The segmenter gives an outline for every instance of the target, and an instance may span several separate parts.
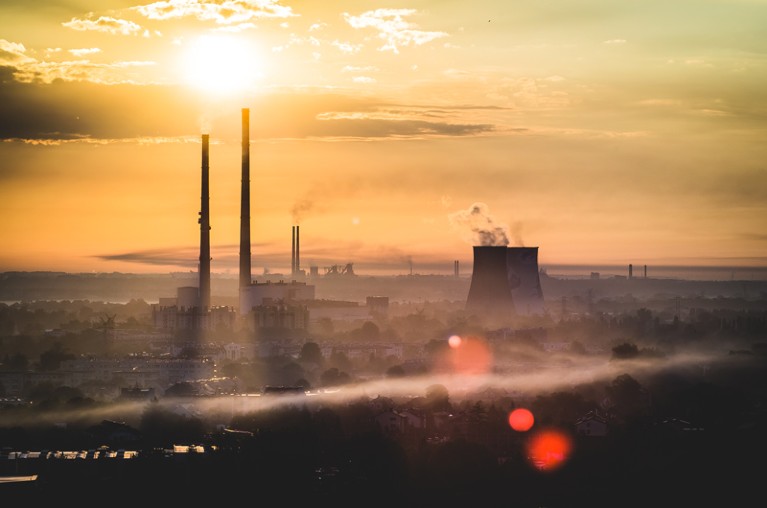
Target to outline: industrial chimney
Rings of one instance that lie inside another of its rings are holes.
[[[292,226],[292,243],[291,250],[292,248],[291,265],[291,275],[294,276],[296,275],[296,226]]]
[[[507,260],[508,279],[517,315],[544,315],[544,303],[538,268],[538,247],[508,247]]]
[[[239,284],[239,288],[248,287],[251,283],[251,252],[250,229],[250,168],[249,145],[249,108],[242,108],[242,165],[241,188],[241,214],[240,221]]]
[[[299,225],[292,226],[292,250],[291,271],[291,275],[295,276],[300,274],[300,246]]]
[[[202,134],[202,141],[201,186],[201,206],[199,214],[200,234],[199,273],[199,304],[202,312],[206,312],[210,307],[210,232],[209,191],[209,134]]]
[[[510,320],[515,317],[515,311],[512,293],[509,283],[507,265],[507,246],[473,246],[474,260],[473,269],[469,291],[466,304],[466,312],[475,315],[492,325],[508,325]]]

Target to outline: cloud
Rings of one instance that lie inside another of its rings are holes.
[[[400,47],[413,45],[418,46],[449,35],[445,32],[417,30],[416,25],[403,19],[418,12],[413,9],[387,9],[383,8],[365,12],[358,16],[354,16],[348,13],[343,13],[344,18],[351,27],[358,29],[371,27],[379,31],[378,37],[385,42],[378,50],[383,51],[391,51],[398,55]]]
[[[360,44],[354,44],[347,42],[342,42],[335,40],[330,45],[337,47],[342,53],[349,54],[357,53],[364,47]]]
[[[160,1],[133,8],[146,17],[155,20],[164,20],[188,17],[194,17],[202,21],[213,21],[218,24],[238,24],[261,18],[286,18],[296,16],[293,12],[291,7],[280,5],[278,0],[170,0]]]
[[[80,49],[72,49],[68,50],[69,52],[70,53],[76,56],[81,57],[86,55],[93,54],[101,52],[101,49],[97,48],[84,48]]]
[[[4,39],[0,39],[0,66],[7,65],[18,65],[36,61],[27,55],[25,46],[23,44],[11,42]]]
[[[115,35],[137,35],[143,33],[144,29],[139,25],[131,21],[104,16],[94,19],[83,19],[73,18],[68,22],[62,22],[63,26],[79,31],[95,31],[107,33]]]

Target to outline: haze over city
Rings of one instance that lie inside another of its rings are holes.
[[[358,272],[403,273],[413,266],[426,272],[451,273],[455,259],[470,267],[472,242],[456,219],[479,208],[499,227],[509,246],[540,246],[540,265],[726,266],[750,277],[748,269],[765,265],[765,61],[765,2],[756,0],[619,3],[600,0],[571,2],[289,2],[285,1],[35,2],[11,0],[0,5],[3,27],[0,37],[0,208],[5,218],[4,249],[0,256],[0,271],[38,270],[154,273],[197,269],[200,135],[210,134],[210,194],[212,271],[235,273],[239,227],[240,109],[250,108],[253,273],[288,270],[290,226],[301,224],[304,265],[354,262]]]

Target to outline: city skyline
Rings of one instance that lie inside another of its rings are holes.
[[[540,247],[540,265],[729,267],[741,273],[765,267],[767,184],[764,162],[766,49],[760,21],[767,12],[767,2],[757,0],[626,4],[597,0],[577,2],[411,2],[407,5],[376,1],[317,4],[267,0],[139,2],[42,2],[35,10],[19,0],[0,5],[6,24],[0,36],[0,137],[0,203],[7,222],[0,271],[89,271],[155,273],[198,268],[201,134],[210,135],[210,237],[213,272],[236,272],[240,213],[240,110],[250,109],[251,228],[253,272],[289,270],[291,226],[301,225],[301,266],[355,263],[355,271],[404,273],[414,265],[451,273],[456,259],[469,272],[474,244]]]

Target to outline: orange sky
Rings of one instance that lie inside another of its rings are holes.
[[[297,2],[262,0],[131,2],[39,2],[33,10],[26,1],[9,0],[0,7],[0,211],[4,218],[0,271],[29,270],[160,272],[197,269],[199,233],[201,133],[210,133],[212,271],[236,273],[239,236],[240,110],[251,109],[251,231],[254,274],[289,269],[291,225],[301,224],[302,267],[354,263],[356,272],[451,273],[456,259],[471,267],[472,228],[498,227],[510,245],[539,246],[539,264],[690,265],[767,266],[766,98],[767,44],[762,21],[767,18],[767,2],[756,0],[647,2],[575,1],[414,1],[404,5],[377,1]],[[475,207],[482,212],[480,224],[455,221]]]

